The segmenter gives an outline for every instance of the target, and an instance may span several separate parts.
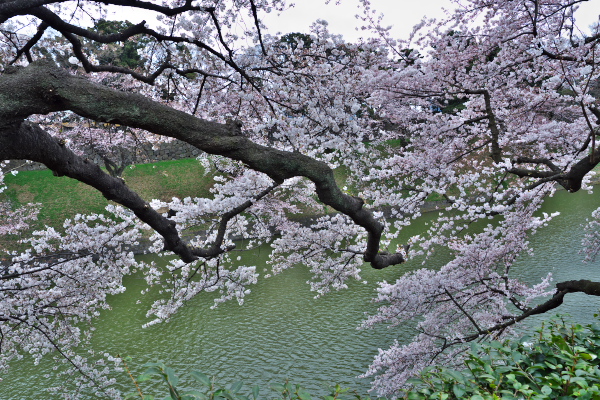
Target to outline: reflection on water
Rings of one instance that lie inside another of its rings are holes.
[[[386,348],[394,339],[405,340],[411,335],[409,327],[360,331],[355,328],[364,317],[364,311],[375,310],[370,300],[374,295],[377,280],[393,281],[409,268],[419,267],[416,263],[380,271],[366,269],[363,276],[369,283],[352,282],[349,289],[315,300],[306,283],[310,275],[304,268],[297,268],[258,282],[242,307],[230,302],[210,311],[213,295],[205,294],[197,297],[169,322],[142,329],[141,325],[146,321],[145,312],[152,299],[142,297],[142,303],[136,304],[144,284],[143,279],[128,277],[126,293],[112,299],[113,310],[105,313],[98,322],[93,346],[111,353],[132,356],[137,367],[148,361],[162,360],[182,374],[196,369],[217,377],[220,382],[230,383],[241,379],[250,386],[256,383],[264,387],[273,382],[282,382],[288,379],[323,395],[328,385],[338,383],[355,388],[364,394],[369,387],[368,382],[355,377],[364,371],[379,348]],[[589,213],[599,205],[599,196],[584,193],[572,194],[561,192],[547,202],[544,211],[549,212],[560,210],[562,214],[549,227],[542,229],[532,241],[535,257],[523,257],[515,268],[516,273],[535,284],[550,270],[557,281],[576,279],[600,279],[598,263],[583,264],[578,253],[583,233],[581,227]],[[33,368],[29,362],[20,362],[0,385],[0,399],[49,399],[42,389],[52,381],[41,377],[50,367],[48,363]],[[598,299],[575,294],[566,297],[564,305],[557,311],[570,313],[583,323],[598,309]],[[246,264],[265,265],[267,249],[260,249],[246,256]],[[120,382],[129,385],[124,375]]]

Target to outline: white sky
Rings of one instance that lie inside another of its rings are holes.
[[[354,16],[360,12],[358,5],[358,0],[341,0],[339,5],[335,5],[336,1],[332,0],[330,4],[326,5],[324,0],[296,0],[296,6],[279,15],[275,13],[269,14],[264,18],[271,34],[297,32],[307,32],[311,24],[320,19],[328,21],[330,33],[342,34],[347,41],[354,41],[362,36],[368,36],[367,32],[355,30],[361,24]],[[384,25],[393,25],[392,33],[394,37],[403,39],[408,37],[414,25],[421,21],[422,17],[435,18],[444,18],[443,8],[451,10],[455,8],[452,0],[371,0],[372,7],[384,14]],[[581,4],[576,16],[581,28],[586,28],[600,17],[600,0],[591,0]],[[123,8],[120,8],[119,18],[128,19],[135,23],[145,19],[151,24],[153,13],[144,13],[137,10],[132,13],[122,13]]]
[[[272,33],[306,32],[311,24],[318,19],[323,19],[329,21],[329,30],[333,33],[342,34],[347,41],[353,41],[362,36],[366,36],[366,32],[355,30],[361,24],[354,16],[360,11],[358,7],[359,0],[341,0],[341,5],[336,6],[334,0],[329,5],[325,5],[325,0],[296,0],[296,6],[285,12],[279,17],[274,14],[269,15],[265,20]],[[423,17],[432,18],[441,18],[445,17],[444,8],[451,11],[456,8],[454,2],[450,0],[371,0],[372,8],[384,14],[383,25],[392,27],[393,38],[406,39],[412,30],[413,26],[420,22]],[[576,16],[580,28],[587,29],[593,22],[598,21],[600,12],[600,0],[591,0],[581,4]]]
[[[362,24],[354,16],[361,11],[358,7],[358,0],[342,0],[341,5],[336,5],[333,0],[329,5],[325,5],[323,0],[297,0],[295,7],[285,12],[279,17],[274,14],[270,15],[264,20],[272,33],[306,32],[311,24],[318,19],[329,21],[329,30],[333,33],[342,34],[346,40],[352,42],[362,36],[368,36],[368,32],[355,30]],[[393,36],[397,38],[407,38],[415,25],[425,16],[429,18],[440,18],[444,16],[443,8],[453,9],[452,1],[448,0],[371,0],[372,7],[384,15],[384,26],[393,26]]]

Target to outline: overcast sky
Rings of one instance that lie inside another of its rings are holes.
[[[329,22],[330,32],[343,34],[346,40],[353,41],[360,37],[365,36],[366,32],[355,30],[361,24],[354,16],[359,12],[357,0],[342,0],[340,5],[335,6],[335,0],[326,6],[324,0],[296,0],[296,6],[278,17],[273,13],[265,19],[272,33],[306,32],[311,24],[317,19],[323,19]],[[395,38],[407,38],[413,27],[425,16],[429,18],[441,18],[445,16],[444,9],[454,10],[455,4],[450,0],[371,0],[372,7],[384,14],[384,24],[393,26],[392,31]],[[578,23],[583,28],[588,28],[593,22],[597,21],[600,13],[600,0],[591,0],[581,4],[576,16]]]
[[[325,5],[325,0],[295,0],[296,6],[286,11],[279,16],[275,13],[269,14],[263,19],[269,28],[269,33],[307,32],[310,25],[318,19],[328,20],[331,33],[342,34],[347,41],[354,41],[360,37],[369,35],[365,32],[355,30],[361,23],[354,17],[360,11],[358,7],[358,0],[340,0],[341,5],[335,5],[336,0],[332,0],[329,5]],[[425,16],[429,18],[440,18],[444,16],[443,8],[452,10],[454,6],[451,0],[371,0],[372,6],[384,14],[384,24],[393,26],[393,36],[399,38],[407,38],[413,27]],[[587,27],[597,19],[600,12],[600,0],[591,0],[582,4],[576,16],[581,27]],[[153,18],[152,13],[147,14],[141,13],[137,9],[134,13],[120,14],[119,18],[128,19],[133,22],[138,22],[145,18],[149,23]]]
[[[296,6],[292,9],[288,10],[278,17],[274,13],[264,19],[271,32],[306,32],[308,28],[316,19],[328,20],[330,32],[342,34],[347,41],[353,41],[362,36],[367,36],[367,32],[355,30],[362,24],[354,16],[361,11],[358,7],[358,0],[342,0],[341,5],[336,5],[334,0],[329,5],[325,5],[325,0],[296,0]],[[425,16],[432,18],[444,17],[443,8],[453,8],[451,0],[371,0],[373,8],[384,14],[384,24],[393,26],[394,37],[405,38],[410,34],[412,27],[420,21]]]

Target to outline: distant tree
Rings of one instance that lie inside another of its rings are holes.
[[[289,33],[281,36],[280,42],[284,43],[289,46],[295,51],[298,47],[306,49],[310,48],[313,43],[313,39],[308,34],[298,33]]]

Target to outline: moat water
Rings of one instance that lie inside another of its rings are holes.
[[[379,271],[366,268],[362,276],[368,283],[350,282],[349,289],[331,293],[317,300],[306,283],[310,272],[299,267],[270,278],[261,280],[252,289],[243,306],[231,301],[211,310],[214,295],[202,294],[193,300],[168,322],[143,329],[146,311],[152,300],[151,296],[139,296],[146,283],[141,278],[129,277],[126,281],[127,293],[111,298],[112,310],[104,313],[97,322],[93,345],[98,350],[132,357],[130,364],[135,373],[141,373],[144,362],[160,360],[171,366],[184,378],[188,371],[200,370],[226,384],[241,380],[245,382],[247,390],[255,383],[261,386],[261,393],[270,398],[276,394],[268,390],[269,384],[289,381],[303,385],[316,395],[327,393],[329,385],[338,383],[366,395],[370,381],[356,377],[366,370],[379,348],[386,348],[395,340],[406,341],[414,334],[408,326],[389,329],[382,327],[372,330],[356,330],[366,312],[373,312],[377,306],[370,302],[375,295],[376,281],[393,281],[410,269],[420,267],[418,262]],[[600,262],[583,263],[580,251],[583,233],[582,226],[592,211],[600,205],[600,189],[596,194],[560,192],[544,204],[544,212],[562,212],[550,226],[543,228],[531,241],[535,256],[523,256],[514,268],[515,274],[535,284],[551,270],[555,281],[578,279],[600,279]],[[43,362],[37,366],[25,359],[14,366],[0,384],[0,400],[35,399],[53,399],[43,388],[56,384],[51,362]],[[600,307],[600,299],[571,293],[557,312],[570,313],[577,322],[588,322]],[[268,249],[262,248],[245,255],[255,265],[265,265]],[[127,393],[135,390],[124,373],[118,380]],[[422,226],[435,214],[427,214],[418,224]],[[547,315],[527,322],[536,326]]]

